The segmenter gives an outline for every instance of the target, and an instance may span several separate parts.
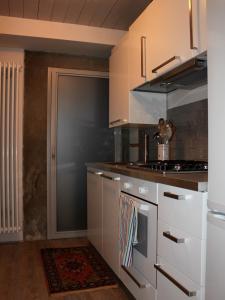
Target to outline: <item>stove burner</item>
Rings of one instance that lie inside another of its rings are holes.
[[[176,173],[197,172],[207,172],[208,170],[208,162],[203,161],[175,160],[170,160],[162,161],[157,160],[153,161],[149,161],[147,164],[141,163],[131,163],[127,166],[130,168],[135,168],[142,169],[159,172],[160,173]]]

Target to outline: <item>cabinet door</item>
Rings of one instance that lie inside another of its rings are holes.
[[[89,240],[99,252],[100,253],[102,253],[102,179],[99,175],[93,174],[92,174],[88,172],[87,175],[87,212],[88,234],[88,238]]]
[[[150,7],[149,5],[139,17],[132,25],[129,29],[129,89],[131,90],[142,84],[146,81],[151,79],[151,73],[149,68],[150,50],[150,38],[149,33],[150,29],[148,25],[149,21],[149,13]]]
[[[104,258],[109,265],[117,275],[119,271],[119,182],[105,178],[103,178],[103,249],[102,254]]]
[[[110,71],[109,78],[109,126],[112,127],[121,125],[129,122],[129,100],[128,77],[128,38],[129,40],[128,33],[121,41],[118,46],[114,48],[110,57],[109,66]]]
[[[168,70],[198,54],[199,40],[199,28],[198,24],[199,20],[199,0],[156,0],[151,3],[151,9],[149,15],[151,44],[150,54],[151,56],[150,65],[152,74],[156,77]]]
[[[207,50],[207,19],[206,0],[199,0],[199,8],[198,6],[199,12],[199,31],[200,29],[199,36],[199,46],[198,51],[199,53],[203,52]]]

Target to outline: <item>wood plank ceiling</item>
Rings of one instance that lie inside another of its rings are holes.
[[[67,23],[71,23],[84,25],[101,27],[125,30],[127,30],[131,24],[151,1],[152,0],[0,0],[0,15],[25,18],[53,21]]]

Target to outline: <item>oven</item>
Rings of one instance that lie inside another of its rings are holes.
[[[123,255],[120,256],[121,273],[123,276],[122,280],[126,279],[125,284],[132,292],[136,299],[155,299],[156,281],[156,271],[153,265],[156,263],[157,249],[157,202],[158,204],[157,194],[158,184],[125,176],[121,176],[121,184],[120,207],[122,207],[124,200],[127,203],[131,202],[136,207],[137,221],[137,243],[132,245],[132,262],[130,266],[123,266]],[[121,231],[121,227],[124,220],[120,216],[120,233]]]

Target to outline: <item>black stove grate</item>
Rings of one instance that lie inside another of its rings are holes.
[[[131,163],[127,166],[130,168],[142,169],[164,173],[165,172],[170,173],[201,172],[207,172],[208,170],[208,162],[204,161],[183,160],[167,160],[163,161],[157,160],[153,160],[155,161],[150,161],[146,163]]]

